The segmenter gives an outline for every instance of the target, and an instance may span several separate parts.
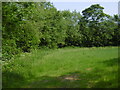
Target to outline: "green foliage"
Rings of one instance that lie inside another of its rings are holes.
[[[79,25],[80,23],[80,30],[83,35],[84,39],[83,40],[84,43],[82,43],[86,46],[106,46],[113,45],[113,42],[115,46],[115,44],[112,40],[113,36],[114,36],[114,32],[116,32],[115,30],[117,25],[113,19],[112,21],[113,16],[112,18],[111,16],[104,13],[103,10],[103,9],[105,9],[98,4],[94,4],[96,5],[92,5],[88,8],[82,11],[83,15],[83,16],[80,20]],[[116,42],[117,39],[114,38]]]
[[[93,88],[97,87],[103,88],[101,87],[113,88],[118,86],[117,79],[118,81],[117,71],[118,73],[118,66],[117,62],[118,58],[118,47],[108,47],[104,48],[99,46],[112,46],[112,45],[116,46],[120,45],[120,18],[116,15],[112,16],[108,15],[103,12],[104,7],[102,7],[98,4],[92,5],[88,8],[82,11],[83,15],[80,15],[80,12],[75,11],[71,12],[69,10],[59,11],[54,7],[52,3],[48,2],[3,2],[2,5],[2,55],[3,65],[3,88],[7,88],[24,87],[22,88],[31,87],[41,87],[46,88],[53,87],[51,88],[59,87],[63,87],[86,88]],[[91,48],[79,48],[74,46],[85,47],[93,47]],[[64,47],[70,47],[61,49],[60,48]],[[39,48],[41,50],[35,50]]]
[[[114,15],[114,17],[111,16],[104,13],[102,9],[105,9],[98,4],[92,5],[88,8],[82,11],[83,15],[84,16],[80,15],[80,12],[75,12],[77,11],[70,12],[69,10],[59,11],[54,7],[52,3],[48,2],[3,2],[2,5],[2,28],[3,48],[3,55],[4,57],[9,59],[14,56],[14,55],[19,53],[19,50],[23,52],[30,52],[32,48],[33,49],[45,47],[48,48],[59,48],[67,46],[74,46],[87,47],[98,46],[96,47],[103,46],[112,46],[112,45],[116,46],[120,40],[118,37],[120,36],[120,32],[119,28],[117,24],[118,23],[120,22],[118,15]],[[12,47],[11,43],[12,44],[14,45]],[[13,52],[17,52],[18,53],[13,53]],[[11,50],[9,49],[14,48]],[[8,46],[5,45],[7,44]]]
[[[17,47],[19,47],[24,51],[26,52],[29,51],[30,48],[36,48],[38,45],[40,41],[39,38],[40,36],[38,35],[40,35],[38,30],[35,26],[34,28],[35,25],[34,22],[29,22],[31,21],[28,22],[24,24],[23,24],[18,28],[19,32],[18,31],[13,34],[17,35],[15,36],[16,38]]]
[[[39,31],[37,26],[36,28],[36,23],[33,23],[35,22],[31,20],[32,15],[34,8],[35,3],[34,5],[34,3],[30,3],[24,2],[25,3],[20,2],[22,3],[8,2],[4,2],[2,8],[3,13],[2,11],[3,16],[2,14],[3,22],[2,30],[3,44],[3,52],[2,52],[4,57],[8,59],[9,59],[14,55],[19,53],[13,53],[18,49],[19,51],[19,49],[25,52],[29,52],[31,48],[36,48],[40,42],[40,36]],[[11,45],[12,43],[13,45],[13,46]],[[12,40],[14,41],[11,41]]]
[[[3,60],[12,59],[10,58],[17,54],[21,52],[20,48],[17,48],[17,46],[15,42],[15,40],[11,39],[6,39],[8,40],[4,39],[2,41],[2,47],[3,45],[2,49],[2,53],[3,53],[2,58]]]

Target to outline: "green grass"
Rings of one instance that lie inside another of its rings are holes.
[[[12,60],[9,62],[5,62],[3,66],[3,88],[30,88],[114,88],[118,87],[118,47],[104,47],[94,48],[96,47],[90,48],[80,48],[74,47],[76,48],[68,48],[56,49],[52,50],[48,49],[35,50],[31,53],[27,53],[23,54],[22,53],[20,57],[16,57],[16,59]]]

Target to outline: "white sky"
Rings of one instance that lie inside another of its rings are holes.
[[[57,2],[116,2],[120,1],[120,0],[48,0],[46,1]]]
[[[119,0],[50,0],[50,2],[52,2],[55,7],[59,10],[68,10],[73,11],[74,10],[78,11],[82,14],[81,12],[86,8],[90,7],[92,4],[99,4],[104,7],[104,11],[105,13],[113,16],[114,14],[118,14],[118,4]]]
[[[120,0],[47,0],[45,1],[49,1],[52,2],[55,7],[59,10],[68,10],[72,11],[75,10],[81,13],[82,14],[81,12],[85,9],[89,7],[93,4],[99,4],[104,7],[104,12],[107,14],[111,15],[118,14],[118,11],[120,14],[120,5],[118,10],[118,3]],[[45,0],[13,0],[16,1],[20,1],[24,2],[22,1],[26,2],[30,1],[39,2],[43,1],[44,3]],[[9,0],[2,0],[4,2]]]

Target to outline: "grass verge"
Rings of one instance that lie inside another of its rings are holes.
[[[17,57],[9,62],[5,62],[3,66],[3,88],[52,88],[101,88],[114,88],[118,87],[118,64],[119,66],[118,59],[118,47],[104,47],[95,48],[97,47],[89,48],[78,48],[74,47],[76,48],[66,48],[51,50],[47,49],[35,50],[31,52],[33,53],[25,53],[23,54],[19,57]]]

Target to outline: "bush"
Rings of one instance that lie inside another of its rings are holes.
[[[11,39],[6,40],[5,38],[2,43],[2,60],[9,60],[10,59],[15,55],[21,52],[20,48],[17,48],[17,46],[15,40]]]
[[[33,48],[37,47],[40,42],[40,36],[37,28],[35,27],[33,26],[35,26],[34,23],[29,21],[30,22],[27,22],[23,24],[17,29],[20,29],[16,31],[14,35],[18,35],[16,36],[15,37],[17,42],[15,43],[17,43],[17,47],[21,48],[24,52],[29,52],[31,48]]]

